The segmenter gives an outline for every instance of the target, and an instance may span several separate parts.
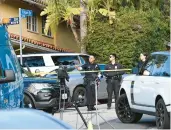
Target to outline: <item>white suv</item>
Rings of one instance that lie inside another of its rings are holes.
[[[125,77],[121,85],[119,97],[115,105],[117,115],[121,122],[126,123],[133,123],[138,122],[141,118],[143,114],[153,115],[156,116],[156,122],[157,128],[164,129],[169,129],[170,127],[170,113],[171,109],[170,90],[171,80],[170,73],[170,52],[154,52],[156,53],[152,53],[141,69],[140,73],[136,75],[135,74]]]
[[[22,55],[23,63],[24,70],[25,69],[29,68],[32,73],[38,73],[42,72],[42,76],[46,73],[50,72],[58,68],[60,64],[68,66],[72,66],[76,65],[85,64],[87,62],[88,62],[89,55],[78,53],[47,53],[43,54],[30,54]],[[18,59],[20,62],[20,55],[18,55]]]

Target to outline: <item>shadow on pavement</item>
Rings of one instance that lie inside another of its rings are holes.
[[[110,125],[111,123],[115,129],[155,129],[156,127],[155,121],[155,117],[146,115],[144,115],[141,120],[137,123],[125,124],[121,122],[118,118],[113,120],[109,121]],[[110,126],[105,122],[105,123],[100,124],[100,128],[103,129],[114,129]],[[96,128],[97,127],[98,130],[98,127],[96,126],[94,128],[95,130]]]

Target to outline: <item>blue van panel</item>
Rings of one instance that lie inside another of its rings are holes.
[[[30,109],[17,109],[19,110],[15,110],[1,111],[0,114],[0,129],[74,129],[71,126],[61,120],[55,118],[49,114],[46,113],[41,111]]]
[[[9,70],[9,69],[14,71],[16,80],[15,81],[15,82],[6,83],[0,84],[0,109],[8,109],[19,107],[21,106],[23,99],[23,79],[21,73],[20,64],[19,64],[15,53],[12,46],[11,45],[10,40],[8,34],[8,33],[5,26],[0,25],[0,69],[4,72],[5,70]]]

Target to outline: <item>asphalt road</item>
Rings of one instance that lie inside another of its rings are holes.
[[[112,126],[116,129],[157,129],[156,126],[155,121],[155,117],[153,116],[144,115],[141,120],[137,123],[129,124],[125,124],[121,122],[119,122],[121,121],[117,118],[108,122],[111,124],[112,124]],[[106,123],[102,123],[100,126],[100,129],[113,129],[111,126]],[[98,128],[97,126],[94,127]]]

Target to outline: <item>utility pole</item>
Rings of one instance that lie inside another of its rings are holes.
[[[83,40],[87,35],[87,4],[88,0],[80,0],[80,7],[82,10],[81,9],[80,20],[80,30],[81,44],[81,53],[86,53],[86,47],[83,41]]]

